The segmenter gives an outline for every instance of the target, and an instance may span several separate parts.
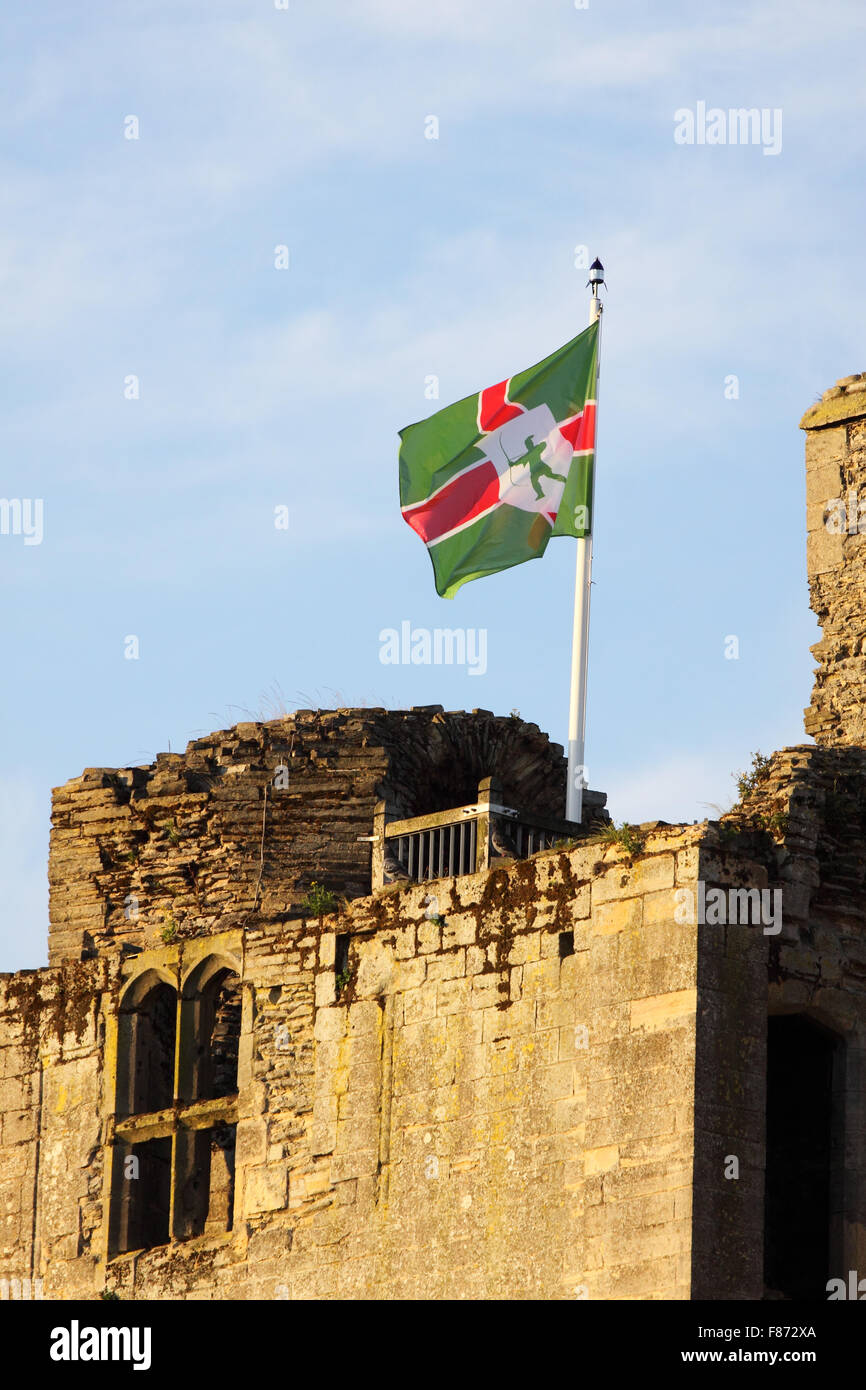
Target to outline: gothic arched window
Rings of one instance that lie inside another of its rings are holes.
[[[231,959],[214,955],[199,963],[184,979],[180,994],[166,972],[149,969],[130,983],[122,997],[118,1020],[118,1054],[110,1229],[110,1256],[233,1229],[235,1135],[237,1120],[238,1058],[242,1006],[240,974]]]

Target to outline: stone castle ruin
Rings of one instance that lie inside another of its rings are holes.
[[[0,977],[0,1295],[140,1299],[451,1298],[826,1299],[829,1280],[866,1276],[866,544],[858,526],[832,527],[833,500],[856,498],[866,483],[866,376],[844,380],[806,414],[808,569],[812,605],[824,629],[806,730],[816,740],[756,763],[737,806],[718,821],[614,830],[601,793],[586,792],[583,824],[562,822],[566,772],[562,749],[521,718],[418,709],[312,711],[216,733],[146,767],[89,770],[54,792],[50,857],[49,967]]]

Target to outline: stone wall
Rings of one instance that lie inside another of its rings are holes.
[[[106,1104],[102,1050],[106,1016],[110,1013],[120,961],[96,960],[62,967],[0,976],[0,1232],[0,1277],[12,1279],[39,1278],[45,1270],[71,1296],[90,1296],[102,1280],[102,1267],[96,1272],[101,1249],[102,1191],[104,1162],[102,1117]]]
[[[805,746],[780,752],[754,775],[739,806],[720,822],[688,827],[649,825],[627,844],[601,836],[463,877],[379,890],[330,917],[299,919],[260,909],[178,937],[0,980],[1,1277],[42,1279],[46,1297],[94,1297],[106,1286],[126,1298],[482,1297],[695,1298],[760,1297],[763,1289],[764,1163],[768,1014],[796,1013],[830,1028],[845,1044],[845,1070],[834,1093],[844,1135],[833,1161],[834,1271],[866,1266],[866,960],[862,939],[866,843],[866,751]],[[232,1227],[114,1256],[110,1241],[112,1204],[124,1193],[112,1155],[123,1130],[116,1092],[122,1010],[129,991],[149,971],[184,992],[210,959],[228,962],[243,984],[241,1018]],[[784,909],[778,934],[753,925],[696,921],[681,905],[711,891],[782,890]]]
[[[254,912],[277,921],[293,917],[312,880],[349,898],[371,892],[371,834],[377,801],[384,799],[391,817],[413,816],[473,802],[482,777],[496,776],[510,805],[561,818],[565,800],[565,761],[561,745],[551,744],[535,725],[483,711],[446,713],[439,706],[407,711],[362,710],[306,711],[264,724],[246,723],[191,743],[184,754],[160,754],[152,767],[89,769],[54,792],[49,867],[50,897],[49,964],[88,958],[103,950],[154,945],[165,932],[182,937],[244,924]]]
[[[730,933],[677,920],[677,892],[712,874],[721,881],[767,883],[766,868],[740,849],[722,847],[717,828],[647,827],[639,853],[601,839],[501,865],[483,874],[382,891],[330,918],[256,923],[127,955],[33,973],[28,1009],[31,1048],[22,1077],[43,1076],[37,1213],[23,1214],[7,1267],[12,1274],[30,1273],[29,1229],[36,1233],[31,1265],[49,1297],[94,1294],[106,1284],[125,1298],[447,1298],[681,1298],[761,1291],[760,1248],[751,1238],[760,1217],[760,1037],[766,993],[766,939],[752,928]],[[238,962],[244,993],[237,1114],[234,1229],[107,1260],[118,1004],[129,983],[149,969],[181,984],[211,951]],[[724,1183],[723,1158],[739,1142],[745,1182]],[[338,981],[335,963],[348,938],[348,967]],[[32,1140],[23,1140],[25,1164],[34,1164]],[[721,1058],[725,1077],[706,1082]]]
[[[823,630],[821,640],[810,649],[819,664],[809,709],[805,713],[805,730],[821,745],[866,745],[866,504],[866,373],[844,378],[805,413],[800,426],[806,431],[807,561],[811,605]]]
[[[844,1071],[834,1086],[839,1130],[834,1165],[832,1250],[835,1276],[866,1267],[866,939],[866,747],[804,745],[776,752],[732,821],[779,823],[781,836],[767,861],[772,879],[782,887],[784,907],[782,932],[770,940],[766,1010],[770,1017],[795,1014],[820,1024],[844,1043]]]

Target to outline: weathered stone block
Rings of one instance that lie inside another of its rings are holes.
[[[403,1018],[406,1025],[413,1024],[433,1017],[436,1012],[437,988],[436,984],[432,982],[415,989],[408,990],[402,997],[403,1007]]]
[[[427,977],[428,981],[454,979],[466,974],[466,958],[464,949],[459,949],[440,956],[427,958]]]
[[[471,977],[468,999],[470,1008],[489,1008],[508,998],[508,982],[504,981],[504,989],[500,988],[500,974],[487,974]]]
[[[514,938],[508,953],[508,960],[511,965],[521,965],[529,961],[538,961],[541,956],[541,931],[533,931],[520,934]]]
[[[323,1009],[333,1005],[336,1001],[335,976],[334,971],[323,971],[316,976],[315,987],[315,1001],[317,1009]]]
[[[253,1213],[279,1210],[286,1207],[288,1199],[288,1175],[285,1165],[275,1165],[268,1167],[253,1168],[247,1172],[245,1187],[244,1204],[246,1212]]]
[[[348,1011],[349,1034],[353,1039],[363,1035],[378,1035],[382,1017],[382,1009],[378,1003],[371,1001],[365,1001],[351,1004]]]
[[[561,982],[561,967],[567,962],[560,962],[558,958],[547,958],[528,961],[522,968],[522,997],[536,996],[558,988]]]
[[[347,1010],[343,1007],[328,1007],[317,1010],[314,1028],[314,1035],[317,1041],[327,1042],[341,1039],[345,1034],[347,1023]]]
[[[441,949],[441,942],[442,930],[438,924],[432,921],[425,920],[418,925],[417,932],[417,948],[420,953],[437,952]]]
[[[651,1029],[668,1027],[672,1024],[684,1024],[695,1015],[697,1004],[697,989],[690,988],[634,1000],[631,1004],[631,1029]]]
[[[643,900],[637,897],[610,901],[601,901],[594,911],[592,917],[592,932],[604,935],[639,929],[642,921]]]
[[[395,993],[405,992],[417,988],[425,982],[429,958],[424,957],[405,961],[401,960],[396,962],[392,982],[392,986]]]
[[[583,1171],[585,1177],[590,1177],[600,1173],[606,1173],[616,1168],[619,1161],[619,1149],[617,1145],[609,1145],[596,1148],[589,1148],[584,1152]]]
[[[442,927],[442,949],[446,950],[455,946],[470,946],[475,942],[477,929],[474,917],[468,913],[449,913]]]
[[[356,993],[358,997],[381,997],[390,989],[394,968],[394,951],[389,947],[374,940],[366,944],[366,948],[361,954],[356,983]]]
[[[267,1124],[261,1119],[243,1119],[238,1122],[236,1141],[236,1162],[238,1166],[254,1166],[264,1164],[267,1145]]]

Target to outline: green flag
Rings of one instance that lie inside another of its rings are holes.
[[[400,431],[400,498],[403,517],[427,545],[433,565],[437,594],[451,599],[463,583],[542,556],[552,535],[587,536],[591,531],[592,477],[595,429],[598,323],[593,325],[540,363]]]

